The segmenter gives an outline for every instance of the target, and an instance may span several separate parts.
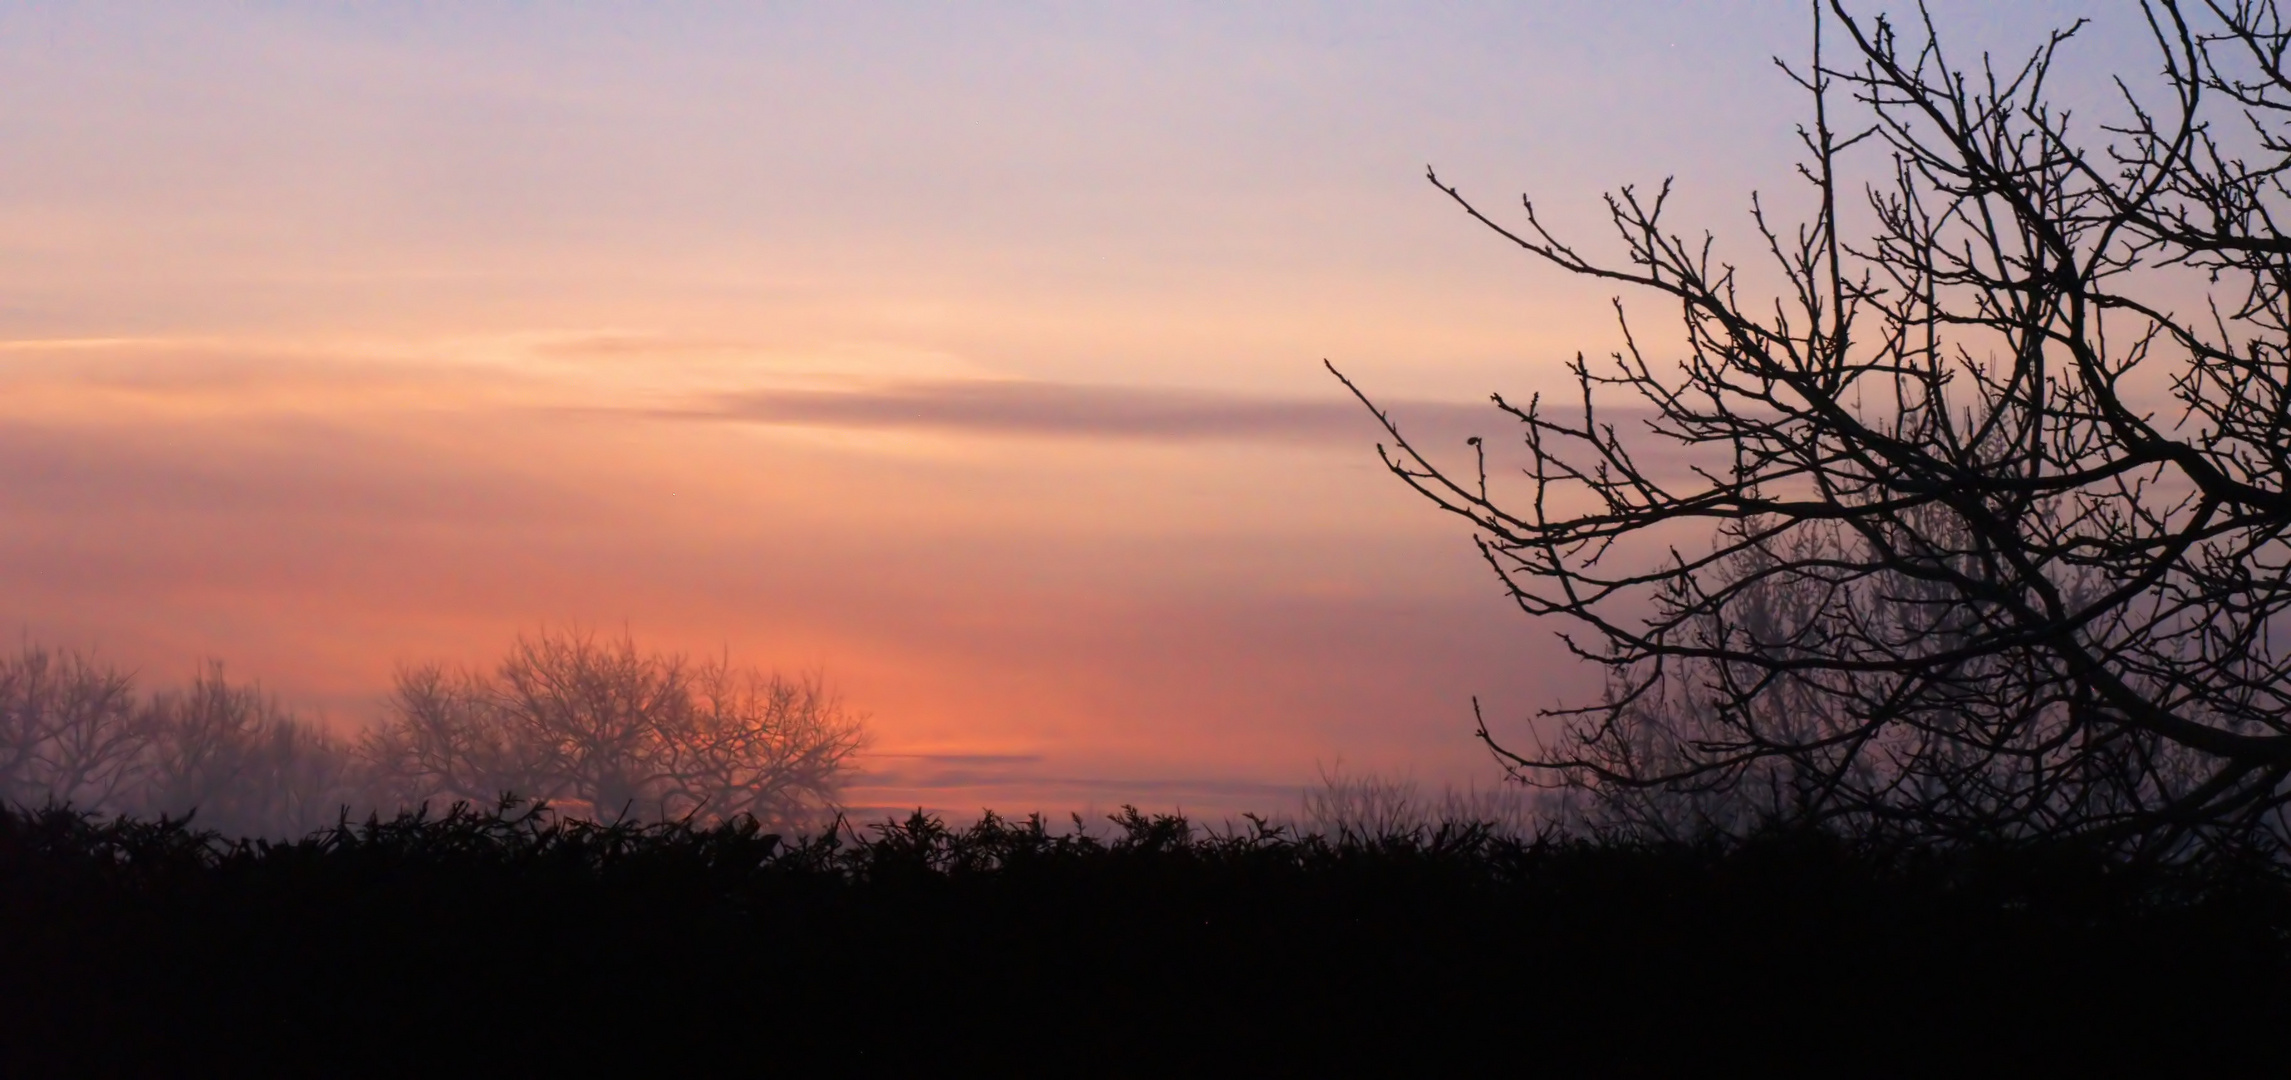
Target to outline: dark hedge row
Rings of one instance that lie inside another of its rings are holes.
[[[99,821],[64,811],[0,813],[0,1034],[10,1075],[192,1074],[223,1066],[277,1073],[665,1072],[731,1062],[741,1074],[930,1074],[964,1063],[1029,1073],[1140,1075],[1443,1072],[1478,1064],[1570,1075],[1754,1062],[1787,1071],[1918,1071],[1948,1062],[2054,1071],[2078,1061],[2187,1067],[2279,1062],[2291,896],[2271,867],[2130,868],[2068,850],[1928,853],[1804,835],[1661,847],[1508,839],[1471,826],[1337,841],[1260,826],[1209,834],[1176,818],[1123,814],[1109,839],[992,818],[956,831],[927,816],[790,844],[751,825],[604,827],[514,809],[345,825],[294,843],[227,842],[173,822]]]

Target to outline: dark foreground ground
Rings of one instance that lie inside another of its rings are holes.
[[[926,819],[795,847],[752,829],[606,829],[474,813],[344,828],[289,845],[228,845],[173,824],[106,824],[54,812],[0,814],[0,1071],[8,1075],[675,1075],[948,1075],[959,1067],[1032,1075],[1351,1075],[1719,1073],[1917,1074],[1968,1066],[1990,1075],[2218,1071],[2281,1075],[2291,1063],[2290,891],[2266,870],[2131,871],[2068,851],[1923,855],[1798,836],[1723,848],[1503,843],[1470,829],[1359,844],[1264,833],[1190,839],[1179,821],[1131,817],[1103,841],[995,822],[952,834]]]

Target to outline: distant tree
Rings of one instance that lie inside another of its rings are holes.
[[[745,814],[776,824],[802,828],[833,812],[853,756],[865,743],[864,727],[817,675],[792,679],[732,666],[726,658],[698,664],[581,634],[547,633],[519,640],[494,672],[482,674],[431,665],[401,670],[383,721],[354,744],[284,709],[253,684],[230,682],[220,664],[208,664],[184,687],[139,697],[129,674],[78,656],[29,645],[0,661],[0,800],[27,808],[56,802],[104,815],[187,816],[226,835],[297,836],[355,814],[446,800],[490,806],[504,793],[549,800],[564,810],[595,817],[718,820]]]
[[[322,729],[281,709],[252,685],[231,685],[219,664],[210,664],[185,689],[139,698],[129,674],[79,655],[26,645],[14,656],[0,660],[0,800],[25,808],[60,803],[101,814],[197,815],[202,825],[241,835],[291,835],[335,822],[344,807],[365,801],[363,776],[349,749]]]
[[[28,643],[14,655],[0,660],[0,799],[22,806],[38,806],[51,801],[93,808],[111,806],[125,794],[139,790],[149,764],[150,725],[148,715],[140,709],[129,676],[72,654],[56,654]]]
[[[1606,200],[1623,254],[1602,260],[1552,233],[1532,203],[1508,226],[1432,177],[1473,219],[1560,271],[1649,291],[1683,315],[1674,347],[1624,326],[1624,346],[1607,365],[1575,360],[1572,403],[1494,401],[1524,428],[1524,487],[1489,471],[1486,444],[1462,467],[1437,463],[1385,418],[1392,471],[1479,531],[1481,550],[1524,610],[1574,624],[1568,645],[1611,673],[1603,701],[1554,713],[1565,733],[1530,750],[1481,734],[1522,779],[1613,794],[1611,806],[1667,828],[1810,822],[1936,837],[2094,837],[2155,855],[2279,825],[2291,774],[2291,243],[2290,31],[2275,0],[2139,4],[2161,71],[2120,80],[2113,122],[2089,125],[2049,98],[2056,60],[2079,27],[2056,32],[2019,64],[1963,63],[1924,18],[1906,25],[1821,0],[1810,63],[1785,69],[1810,96],[1802,176],[1812,212],[1794,227],[1751,199],[1760,267],[1725,262],[1711,236],[1677,233],[1663,217],[1672,189],[1621,189]]]
[[[692,715],[687,726],[671,744],[671,805],[684,805],[712,819],[745,813],[765,821],[805,821],[834,808],[853,755],[865,746],[866,734],[860,719],[849,714],[818,671],[793,679],[734,667],[723,659],[694,668],[690,682]]]
[[[714,820],[746,813],[771,822],[801,824],[832,811],[854,754],[865,744],[864,727],[815,676],[794,680],[731,666],[727,658],[695,665],[678,656],[640,654],[628,638],[602,643],[586,633],[547,633],[519,640],[491,675],[427,664],[400,671],[386,723],[366,738],[361,753],[405,801],[464,800],[486,805],[504,793],[546,800],[609,820],[627,814],[649,818]]]
[[[200,825],[231,835],[297,835],[338,821],[341,812],[366,799],[365,786],[347,747],[323,729],[287,713],[255,685],[229,683],[220,663],[210,663],[185,690],[156,693],[144,708],[143,731],[147,738],[141,786],[115,795],[109,802],[136,814],[196,815]]]

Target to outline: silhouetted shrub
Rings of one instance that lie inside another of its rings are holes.
[[[2289,1003],[2291,896],[2273,864],[2133,867],[2077,847],[1937,851],[1797,832],[1708,844],[1639,845],[1520,839],[1468,824],[1384,837],[1302,835],[1255,820],[1218,831],[1125,809],[1108,837],[991,815],[960,829],[928,816],[791,838],[743,817],[720,823],[597,824],[518,805],[346,822],[292,842],[229,839],[171,821],[107,820],[62,810],[0,815],[0,1042],[25,1072],[71,1075],[242,1070],[342,1073],[639,1068],[653,1073],[729,1060],[743,1071],[881,1075],[969,1068],[1122,1075],[1401,1071],[1424,1075],[1489,1064],[1581,1075],[1749,1063],[1772,1071],[1910,1071],[1977,1062],[1994,1071],[2169,1064],[2181,1071],[2272,1059],[2272,1018]]]

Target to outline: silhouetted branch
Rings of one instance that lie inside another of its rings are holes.
[[[2166,88],[2154,108],[2120,81],[2129,116],[2094,153],[2046,92],[2057,59],[2082,24],[2055,33],[2017,65],[1959,64],[1930,24],[1857,17],[1836,0],[1816,6],[1812,63],[1790,73],[1811,99],[1802,178],[1814,209],[1801,226],[1780,227],[1755,198],[1751,215],[1777,294],[1753,299],[1708,236],[1682,237],[1663,222],[1670,182],[1649,197],[1627,186],[1606,200],[1623,256],[1608,262],[1553,234],[1529,202],[1520,226],[1501,223],[1434,174],[1432,184],[1503,239],[1562,271],[1654,291],[1680,306],[1683,348],[1672,363],[1649,355],[1632,332],[1606,367],[1574,362],[1580,402],[1568,409],[1497,404],[1525,429],[1527,497],[1491,497],[1482,445],[1472,474],[1456,475],[1411,445],[1385,415],[1388,468],[1436,504],[1473,522],[1488,560],[1522,609],[1586,627],[1612,682],[1602,703],[1550,713],[1568,724],[1561,743],[1497,752],[1524,780],[1607,791],[1615,811],[1665,831],[1746,827],[1752,819],[1842,823],[1944,836],[2100,834],[2146,851],[2182,851],[2189,839],[2276,820],[2291,767],[2291,652],[2280,639],[2291,604],[2291,245],[2277,225],[2291,163],[2291,89],[2281,61],[2290,38],[2272,0],[2190,10],[2170,0],[2145,5]],[[1614,544],[1636,537],[1672,548],[1660,564],[1617,565]],[[1597,410],[1620,399],[1647,411],[1636,433]],[[1707,553],[1677,546],[1696,525],[1716,531]],[[1688,469],[1649,467],[1665,443]],[[1824,55],[1825,34],[1847,45],[1843,63]]]

